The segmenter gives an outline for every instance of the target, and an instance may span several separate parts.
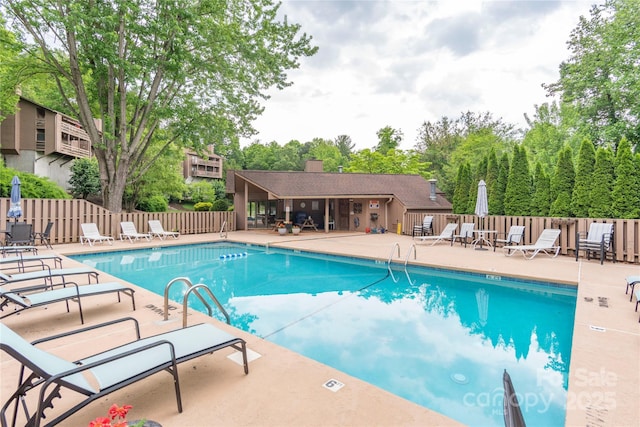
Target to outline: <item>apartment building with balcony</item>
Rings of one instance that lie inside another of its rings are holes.
[[[0,123],[0,152],[7,167],[49,178],[54,182],[64,188],[68,188],[68,183],[72,161],[77,158],[88,158],[92,156],[92,149],[88,134],[84,130],[78,120],[21,97],[15,115],[10,115]]]
[[[183,175],[187,183],[200,180],[209,179],[223,179],[222,162],[222,157],[214,153],[214,145],[209,145],[206,152],[203,154],[199,154],[192,150],[185,150],[185,158],[183,166]]]

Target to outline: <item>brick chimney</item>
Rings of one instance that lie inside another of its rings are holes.
[[[305,172],[323,172],[323,161],[321,160],[310,159],[305,161]]]

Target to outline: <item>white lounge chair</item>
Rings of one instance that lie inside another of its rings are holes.
[[[433,240],[432,246],[441,241],[446,240],[453,239],[453,235],[458,226],[458,223],[449,223],[442,231],[440,235],[434,236],[418,236],[413,238],[418,242],[423,242]]]
[[[460,234],[453,234],[451,241],[451,246],[456,240],[460,240],[461,246],[463,243],[466,248],[468,241],[473,240],[473,235],[475,224],[473,223],[463,223],[461,227]]]
[[[111,245],[115,239],[113,237],[101,235],[96,224],[94,223],[82,223],[81,227],[83,235],[80,238],[80,243],[83,244],[86,242],[91,246],[93,246],[93,243],[102,243],[106,242]]]
[[[157,236],[162,240],[168,237],[172,237],[177,240],[179,234],[178,232],[166,231],[164,230],[163,226],[159,220],[149,220],[148,222],[150,230],[149,234],[153,237]]]
[[[89,296],[93,296],[116,292],[118,295],[118,302],[120,302],[120,292],[131,297],[132,301],[133,310],[135,310],[134,290],[117,282],[108,282],[106,283],[101,283],[78,285],[74,283],[62,285],[63,284],[54,285],[55,288],[48,287],[46,290],[41,289],[37,290],[23,291],[19,289],[8,290],[0,286],[0,311],[3,311],[4,307],[11,303],[15,304],[16,309],[0,317],[4,318],[28,309],[36,307],[45,306],[57,302],[67,302],[67,312],[69,312],[68,301],[73,300],[78,304],[81,323],[84,323],[81,298]]]
[[[493,247],[495,253],[496,246],[500,243],[506,245],[521,244],[523,241],[525,229],[525,226],[517,226],[513,225],[515,226],[511,226],[505,238],[504,239],[500,238],[500,234],[496,234]]]
[[[613,224],[607,223],[597,223],[595,222],[590,225],[588,233],[586,234],[579,232],[576,233],[576,260],[577,262],[581,250],[585,251],[587,259],[590,259],[591,253],[599,252],[600,258],[600,263],[603,264],[607,252],[612,250],[613,254],[612,258],[615,263],[615,247],[613,243],[614,231]]]
[[[82,334],[90,334],[98,328],[129,322],[136,327],[131,333],[137,337],[141,336],[137,321],[132,318],[125,318],[72,331],[29,343],[4,324],[0,324],[0,348],[22,365],[18,380],[18,387],[1,409],[0,414],[3,424],[18,425],[17,417],[25,415],[27,422],[18,423],[38,427],[43,421],[51,426],[60,424],[71,415],[95,400],[159,372],[167,372],[172,375],[178,412],[182,412],[182,405],[177,365],[228,347],[234,348],[242,353],[245,374],[249,374],[245,341],[219,329],[210,324],[200,324],[132,341],[123,345],[73,362],[62,358],[36,346],[36,344]],[[56,414],[46,414],[55,397],[56,406],[68,402],[72,406],[63,408]],[[72,399],[66,399],[71,391],[83,396],[72,395]],[[88,382],[84,374],[96,381]],[[17,413],[20,408],[24,413]],[[8,415],[14,418],[7,420]]]
[[[506,256],[510,256],[517,252],[521,252],[526,259],[533,259],[539,252],[543,252],[550,256],[555,257],[559,254],[560,246],[555,244],[562,230],[554,229],[545,229],[533,245],[507,245],[503,247]]]
[[[133,222],[122,222],[120,223],[122,231],[119,236],[121,241],[127,238],[131,243],[140,239],[151,240],[152,238],[151,234],[142,233],[138,233],[136,228]]]

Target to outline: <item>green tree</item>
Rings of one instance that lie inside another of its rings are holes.
[[[19,97],[15,89],[17,86],[17,78],[13,65],[14,61],[19,55],[22,49],[22,45],[17,36],[6,28],[6,21],[2,13],[2,9],[0,7],[0,123],[7,115],[14,114],[18,103]]]
[[[505,151],[501,157],[498,166],[498,173],[497,180],[491,184],[488,190],[488,201],[490,214],[495,215],[504,215],[504,201],[510,168],[509,157]]]
[[[46,178],[40,177],[33,174],[20,172],[12,168],[5,167],[0,160],[0,197],[10,197],[13,176],[18,176],[21,182],[21,197],[26,198],[64,199],[71,198],[61,187]]]
[[[638,170],[635,168],[634,159],[632,154],[630,145],[625,137],[620,142],[616,153],[615,164],[615,183],[613,189],[613,213],[618,218],[640,218],[640,212],[638,208],[640,204],[638,199],[640,195],[637,191]]]
[[[255,141],[243,149],[243,155],[245,160],[244,169],[251,170],[271,170],[272,166],[277,162],[280,146],[274,142],[268,145],[263,144],[258,141]]]
[[[551,201],[551,185],[549,176],[546,173],[541,163],[539,161],[536,165],[534,181],[534,191],[531,204],[531,215],[538,216],[548,216],[550,211]]]
[[[460,214],[466,214],[469,204],[469,193],[472,186],[472,182],[471,167],[469,163],[464,163],[459,166],[455,189],[452,204],[453,213]]]
[[[71,175],[69,180],[69,184],[71,192],[75,197],[80,197],[85,200],[88,196],[95,196],[100,194],[100,178],[98,164],[94,158],[77,158],[74,162],[71,168]]]
[[[504,208],[505,214],[515,216],[530,214],[530,205],[532,190],[532,182],[525,148],[515,145],[513,150],[513,154],[506,187],[504,202]]]
[[[344,159],[348,162],[349,159],[355,148],[355,143],[353,143],[351,137],[347,135],[339,135],[335,140],[335,144],[339,150]],[[347,164],[343,165],[344,166]]]
[[[554,174],[551,179],[551,194],[552,202],[550,214],[553,216],[571,216],[571,196],[575,181],[575,173],[572,158],[572,152],[570,146],[565,146],[559,155]],[[560,199],[558,203],[555,202]]]
[[[323,161],[323,170],[326,172],[337,172],[339,166],[344,164],[343,156],[338,148],[333,141],[320,138],[314,138],[308,145],[308,150],[307,154],[303,156],[302,160],[305,161],[310,159],[321,160]]]
[[[591,203],[591,190],[593,177],[593,173],[595,165],[595,148],[589,139],[584,139],[581,145],[578,158],[578,162],[575,179],[575,183],[571,199],[571,210],[576,217],[587,217]]]
[[[571,54],[569,59],[560,64],[560,77],[558,81],[545,87],[552,94],[560,93],[564,102],[570,104],[581,118],[577,123],[579,127],[596,145],[615,144],[624,136],[638,142],[640,135],[640,106],[637,101],[640,91],[640,68],[637,63],[640,56],[640,46],[637,30],[640,26],[640,8],[637,0],[607,0],[602,4],[592,6],[589,18],[581,17],[578,25],[572,32],[568,43]]]
[[[615,171],[614,158],[611,148],[605,148],[601,147],[597,149],[591,189],[591,202],[589,210],[589,217],[594,218],[613,218],[613,211],[612,207],[613,203],[613,184],[615,180],[614,175]]]
[[[377,134],[379,142],[374,149],[374,151],[385,154],[391,150],[397,149],[402,141],[403,137],[403,132],[399,129],[397,130],[389,126],[387,126],[377,131]]]
[[[149,169],[156,159],[145,159],[144,154],[162,128],[170,136],[165,145],[178,144],[195,147],[254,133],[250,123],[262,110],[258,102],[272,86],[281,89],[289,85],[286,71],[299,67],[299,57],[312,55],[317,51],[306,34],[299,35],[300,26],[278,18],[279,3],[253,0],[221,3],[212,1],[175,3],[146,0],[123,0],[107,2],[89,2],[82,0],[68,0],[53,7],[48,0],[5,0],[4,5],[34,42],[27,50],[41,50],[41,59],[61,89],[67,81],[74,91],[61,93],[89,135],[100,167],[104,205],[112,211],[120,213],[126,184],[132,168]],[[94,117],[102,118],[102,132],[94,121]]]

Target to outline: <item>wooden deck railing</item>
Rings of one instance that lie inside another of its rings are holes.
[[[432,214],[418,213],[408,213],[404,215],[403,234],[411,235],[414,224],[421,224],[425,215],[434,215],[433,228],[435,234],[439,234],[448,222],[457,222],[461,224],[465,222],[474,222],[478,230],[482,224],[484,229],[495,230],[499,233],[507,233],[511,225],[525,225],[525,237],[524,244],[531,244],[536,241],[543,229],[547,228],[560,229],[561,233],[560,238],[561,254],[575,256],[576,238],[576,231],[586,232],[592,222],[614,223],[614,243],[616,250],[616,261],[634,263],[640,263],[640,219],[605,219],[583,218],[568,218],[497,216],[488,216],[483,219],[472,215]]]
[[[81,223],[96,223],[102,234],[118,238],[120,231],[120,221],[133,221],[139,233],[149,231],[148,220],[153,219],[160,220],[166,231],[178,231],[182,234],[191,234],[219,232],[223,223],[227,222],[226,228],[230,231],[235,230],[235,212],[195,212],[191,211],[177,212],[149,213],[145,212],[135,213],[113,213],[97,205],[84,200],[76,199],[22,199],[23,216],[19,219],[32,224],[35,232],[42,232],[50,220],[55,224],[51,232],[50,240],[52,244],[73,243],[79,241]],[[6,221],[11,220],[6,216],[9,209],[10,199],[6,198],[0,198],[0,223],[5,230]]]

